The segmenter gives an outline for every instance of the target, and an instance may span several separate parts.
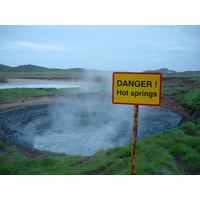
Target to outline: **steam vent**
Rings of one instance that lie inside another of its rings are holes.
[[[8,140],[24,146],[40,150],[45,150],[55,152],[65,153],[71,155],[75,155],[90,156],[99,150],[111,148],[117,146],[123,146],[131,143],[132,135],[133,105],[113,105],[110,98],[104,98],[97,96],[92,97],[84,97],[71,99],[67,103],[51,104],[44,104],[28,106],[1,112],[0,113],[0,136]],[[140,106],[139,115],[139,140],[151,135],[176,127],[180,123],[181,117],[174,113],[152,106]]]

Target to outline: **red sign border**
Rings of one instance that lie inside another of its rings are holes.
[[[133,105],[139,105],[154,106],[160,106],[161,104],[162,88],[162,74],[160,73],[142,73],[126,72],[113,72],[112,81],[112,103],[114,104],[118,104]],[[160,94],[159,103],[157,104],[144,104],[128,103],[120,103],[114,102],[114,75],[116,74],[143,74],[156,75],[160,75]]]

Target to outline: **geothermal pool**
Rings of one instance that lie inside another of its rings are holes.
[[[132,135],[133,106],[112,104],[111,99],[99,96],[95,96],[93,97],[85,97],[72,99],[66,103],[33,105],[10,110],[6,111],[0,112],[0,136],[19,144],[36,149],[69,154],[70,155],[75,155],[90,156],[99,150],[111,148],[117,146],[123,146],[131,143]],[[139,131],[138,139],[140,140],[146,137],[175,127],[179,124],[181,117],[174,113],[162,109],[158,107],[151,106],[140,106],[139,113]]]

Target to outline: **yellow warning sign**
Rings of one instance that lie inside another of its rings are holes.
[[[112,102],[115,104],[123,104],[144,105],[148,105],[159,106],[161,102],[161,98],[162,78],[162,74],[158,73],[126,73],[114,72],[113,75]]]

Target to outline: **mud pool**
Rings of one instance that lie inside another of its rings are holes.
[[[99,150],[111,148],[117,146],[123,146],[131,143],[132,137],[132,128],[133,106],[112,104],[110,98],[96,97],[84,97],[82,98],[75,98],[66,103],[33,105],[1,112],[0,115],[0,137],[2,137],[13,142],[35,149],[69,154],[70,155],[75,155],[90,156]],[[146,137],[175,127],[179,124],[181,117],[176,114],[160,108],[152,106],[140,106],[139,113],[139,131],[138,139],[140,140]]]

